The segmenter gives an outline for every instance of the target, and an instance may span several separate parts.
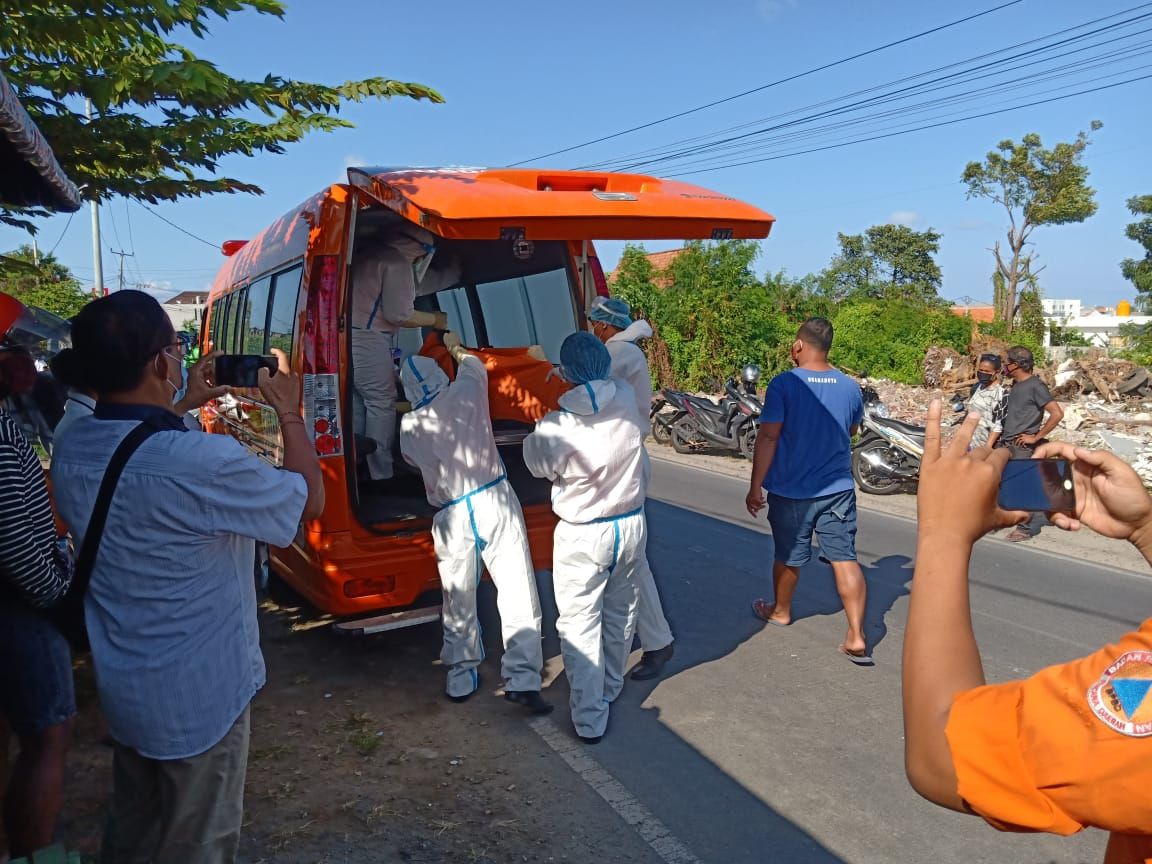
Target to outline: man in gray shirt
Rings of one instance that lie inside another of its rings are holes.
[[[1016,345],[1008,350],[1004,371],[1014,381],[1006,403],[1006,410],[1000,444],[1011,449],[1013,458],[1031,458],[1033,451],[1062,420],[1064,412],[1043,381],[1033,374],[1034,358],[1030,349]],[[1046,520],[1045,513],[1035,513],[1028,522],[1017,527],[1007,538],[1011,543],[1030,539],[1038,534]]]

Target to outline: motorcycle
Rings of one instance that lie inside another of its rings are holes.
[[[753,459],[758,422],[763,406],[756,394],[756,385],[760,376],[760,368],[753,363],[743,368],[739,381],[735,376],[726,380],[723,397],[718,403],[710,399],[680,394],[684,413],[671,421],[670,432],[672,445],[678,453],[689,453],[708,447],[717,447],[738,452],[749,460]]]
[[[666,388],[653,400],[650,412],[651,433],[656,442],[667,445],[671,443],[671,429],[675,422],[681,418],[686,413],[682,402],[687,395],[683,392]]]
[[[855,481],[862,491],[877,495],[888,495],[898,493],[917,481],[924,452],[925,427],[893,419],[877,392],[870,384],[863,382],[861,386],[864,408],[859,440],[852,453],[852,470]],[[965,402],[957,396],[953,403],[953,408],[958,414],[966,411]]]

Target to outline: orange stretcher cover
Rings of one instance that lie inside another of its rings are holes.
[[[559,407],[559,398],[572,386],[557,375],[552,364],[530,357],[527,348],[498,348],[476,349],[467,349],[483,361],[488,372],[490,408],[492,419],[534,423]],[[426,339],[419,354],[434,359],[451,381],[455,379],[456,364],[448,350],[441,344],[439,334],[432,333]]]

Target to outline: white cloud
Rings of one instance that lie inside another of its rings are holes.
[[[758,13],[762,20],[769,22],[774,22],[790,10],[797,8],[799,0],[757,0],[756,7]]]
[[[885,224],[899,225],[908,227],[912,227],[920,221],[920,215],[917,211],[903,210],[898,210],[889,215]]]
[[[972,219],[966,218],[958,221],[956,225],[957,230],[962,231],[987,231],[996,228],[992,223],[982,219]]]

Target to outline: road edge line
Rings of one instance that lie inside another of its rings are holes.
[[[563,733],[551,719],[541,717],[530,720],[527,725],[594,791],[629,825],[666,864],[703,864],[702,860],[661,821],[591,755],[586,750],[587,745],[579,743]]]

